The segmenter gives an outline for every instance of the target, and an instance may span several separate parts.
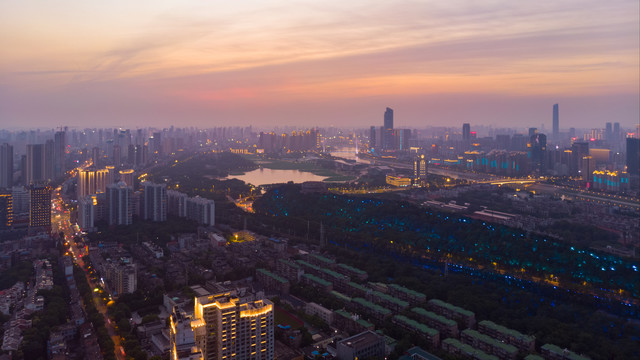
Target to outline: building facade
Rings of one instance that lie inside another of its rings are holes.
[[[240,360],[274,360],[274,313],[273,304],[268,300],[242,301],[232,292],[213,295],[202,296],[195,299],[195,320],[192,324],[195,334],[196,346],[201,350],[203,359],[208,360],[235,359]]]

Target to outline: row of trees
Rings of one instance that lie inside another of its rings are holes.
[[[336,241],[347,239],[364,247],[370,247],[385,251],[401,252],[406,255],[471,266],[497,268],[529,277],[547,278],[552,275],[568,286],[579,288],[592,285],[589,291],[601,288],[626,291],[629,297],[640,298],[640,279],[636,270],[640,264],[611,255],[576,246],[557,240],[529,234],[514,228],[482,222],[455,215],[428,211],[404,202],[328,194],[303,194],[296,185],[287,185],[270,191],[252,205],[261,221],[287,227],[297,234],[304,234],[309,227],[309,221],[317,224],[324,223],[325,231]]]

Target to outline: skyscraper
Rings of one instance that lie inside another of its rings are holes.
[[[51,195],[52,189],[49,185],[39,184],[33,184],[30,186],[29,227],[30,231],[43,231],[50,232],[51,228]]]
[[[393,129],[394,127],[394,113],[392,108],[387,107],[384,114],[384,128],[387,129]]]
[[[559,137],[559,105],[554,103],[553,108],[553,125],[552,123],[553,131],[553,137],[556,142]]]
[[[382,148],[385,150],[390,150],[395,148],[394,143],[394,135],[393,124],[394,120],[393,113],[393,109],[387,107],[384,114],[384,124],[383,128],[381,132],[382,142]]]
[[[232,292],[227,292],[214,295],[201,296],[195,298],[194,320],[191,327],[195,330],[195,343],[202,353],[203,359],[208,360],[234,359],[239,360],[274,360],[274,313],[273,304],[268,300],[242,301]]]
[[[13,186],[13,146],[7,143],[3,143],[5,144],[0,145],[0,188],[9,188]]]
[[[462,130],[463,140],[465,141],[469,141],[470,139],[470,124],[468,123],[463,123]]]
[[[133,207],[133,188],[128,186],[123,181],[115,184],[111,184],[106,187],[107,221],[109,225],[129,225],[132,223]]]
[[[546,164],[545,160],[546,154],[546,141],[547,143],[546,135],[539,133],[537,133],[530,137],[530,141],[528,145],[529,151],[529,155],[533,169],[542,172],[546,171]]]
[[[640,176],[640,139],[636,138],[626,138],[626,159],[627,173],[631,176],[636,177]]]
[[[605,139],[610,145],[613,139],[613,130],[612,123],[610,122],[606,122],[605,127]]]
[[[427,160],[426,160],[424,155],[421,155],[415,159],[414,162],[414,180],[423,180],[427,178]]]
[[[165,184],[156,184],[146,181],[142,183],[143,194],[142,196],[141,211],[140,211],[142,219],[147,220],[156,221],[154,222],[166,221],[167,217],[167,192]]]
[[[77,201],[89,195],[106,192],[106,187],[109,183],[109,169],[96,169],[90,168],[88,169],[83,169],[78,171],[77,178]]]
[[[63,131],[59,131],[55,133],[54,137],[53,170],[53,178],[58,178],[63,176],[66,171],[65,167],[66,147],[66,139],[65,141],[66,133]]]
[[[369,143],[369,147],[370,149],[374,149],[377,147],[376,138],[376,128],[375,126],[371,126],[370,128]]]
[[[28,185],[40,182],[47,180],[46,174],[45,145],[43,144],[28,144],[26,148],[26,168],[24,169],[25,175],[24,173],[25,184]]]

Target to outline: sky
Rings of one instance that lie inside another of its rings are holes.
[[[356,127],[382,124],[385,107],[395,109],[395,127],[458,126],[464,122],[502,127],[550,127],[554,102],[560,106],[560,127],[603,128],[605,122],[620,122],[623,127],[634,127],[640,120],[640,3],[636,0],[525,1],[399,0],[218,1],[166,0],[56,1],[0,0],[0,128],[69,127],[219,126],[333,126]]]

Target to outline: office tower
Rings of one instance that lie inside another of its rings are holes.
[[[11,190],[12,197],[13,201],[13,206],[14,214],[29,214],[29,205],[30,191],[26,188],[22,186],[14,186]]]
[[[135,174],[133,169],[125,169],[119,171],[119,181],[123,181],[128,185],[126,186],[134,187],[135,185]]]
[[[553,107],[553,121],[552,125],[553,129],[553,137],[556,142],[559,138],[559,108],[558,104],[554,104]]]
[[[0,145],[0,188],[9,188],[13,186],[13,146],[7,143],[3,143],[5,144]]]
[[[221,360],[225,359],[248,360],[274,360],[274,312],[273,305],[269,300],[241,301],[233,291],[219,294],[195,297],[194,320],[191,327],[195,330],[195,338],[196,346],[200,349],[204,360]]]
[[[157,222],[162,221],[166,221],[167,217],[167,190],[165,184],[156,184],[146,181],[142,183],[143,194],[141,198],[142,200],[140,212],[142,219],[149,220]]]
[[[192,198],[188,198],[186,202],[186,217],[191,220],[193,220],[201,224],[211,226],[215,226],[215,201],[207,199],[197,196]]]
[[[129,225],[132,223],[133,207],[133,189],[124,182],[117,182],[119,183],[107,185],[106,189],[107,221],[109,225]]]
[[[54,153],[55,145],[54,140],[47,140],[45,143],[45,180],[49,181],[54,179]]]
[[[385,359],[385,342],[383,337],[370,330],[364,332],[342,340],[337,343],[337,351],[338,359]]]
[[[392,108],[387,107],[384,114],[384,128],[387,129],[393,129],[394,127],[394,112]]]
[[[9,191],[5,190],[0,190],[0,231],[5,230],[9,230],[12,228],[14,211],[13,210],[13,200],[12,195]]]
[[[104,166],[108,173],[106,181],[107,185],[115,183],[120,181],[119,179],[119,175],[115,169],[116,168],[112,165],[111,165]]]
[[[414,179],[417,180],[425,180],[427,177],[427,169],[428,163],[424,155],[421,155],[415,159],[414,162]]]
[[[376,138],[376,128],[375,126],[371,126],[370,129],[369,141],[369,145],[370,149],[374,149],[377,147]]]
[[[582,180],[587,182],[587,187],[589,187],[589,181],[591,180],[593,172],[596,166],[596,162],[594,158],[590,155],[585,155],[580,160],[579,171],[579,175]]]
[[[529,128],[528,133],[529,138],[533,137],[534,135],[538,133],[538,132],[537,128]]]
[[[109,169],[98,169],[90,168],[79,170],[76,177],[77,179],[77,199],[79,200],[89,195],[106,192],[106,187],[109,183]]]
[[[636,177],[640,176],[640,138],[626,138],[626,159],[627,173],[631,176]]]
[[[531,160],[532,169],[542,172],[546,171],[546,164],[545,160],[546,154],[546,135],[539,133],[537,133],[532,136],[528,145],[529,149],[529,156]]]
[[[582,160],[584,157],[589,155],[589,142],[573,142],[571,149],[571,160],[569,164],[569,170],[572,175],[577,175],[581,167]]]
[[[470,124],[468,123],[464,123],[462,127],[462,133],[464,142],[465,141],[469,141],[470,139]]]
[[[51,228],[51,198],[52,188],[47,184],[39,184],[37,185],[33,184],[30,186],[29,227],[30,231],[43,231],[50,232]]]
[[[612,123],[610,122],[606,122],[605,127],[605,139],[610,145],[613,139],[613,132]]]
[[[387,107],[384,114],[384,124],[383,128],[381,132],[382,142],[382,149],[387,150],[395,149],[394,141],[393,118],[393,109]]]
[[[26,148],[26,163],[24,171],[24,175],[25,183],[27,186],[34,183],[38,183],[47,180],[46,173],[45,144],[28,144]]]
[[[112,164],[116,166],[121,166],[122,164],[122,158],[121,149],[120,145],[114,145],[113,147]]]
[[[65,132],[61,131],[55,132],[54,139],[53,166],[53,178],[59,178],[63,176],[66,171],[65,167],[66,147]]]
[[[101,159],[100,158],[100,149],[97,147],[93,147],[91,151],[91,159],[93,166],[97,167],[100,165],[99,163]]]
[[[409,148],[409,144],[411,137],[411,130],[409,129],[398,129],[394,130],[395,139],[394,140],[394,144],[396,144],[395,149],[402,150],[408,150]]]

